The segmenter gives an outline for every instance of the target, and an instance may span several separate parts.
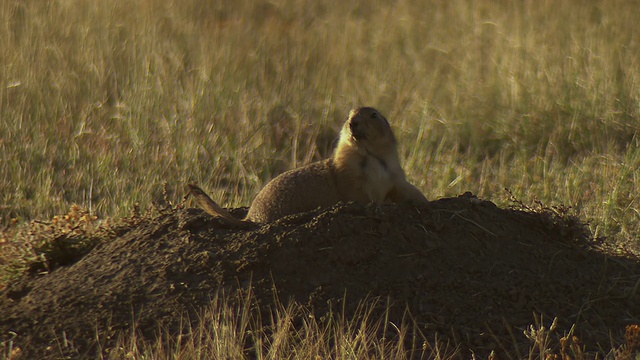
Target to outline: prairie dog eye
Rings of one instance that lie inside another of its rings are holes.
[[[375,118],[373,119],[377,118],[377,114],[378,116],[377,112],[373,112],[371,116],[371,118]]]

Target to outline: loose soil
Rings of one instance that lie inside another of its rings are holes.
[[[498,208],[492,203],[467,194],[454,198],[444,198],[425,205],[374,205],[340,204],[325,210],[292,216],[270,224],[248,229],[235,229],[197,209],[169,209],[104,242],[72,264],[61,266],[46,275],[31,275],[10,285],[0,293],[0,341],[13,340],[27,358],[58,357],[61,338],[73,344],[73,357],[93,357],[110,346],[119,332],[136,328],[143,338],[153,339],[158,329],[180,332],[178,323],[188,315],[194,323],[219,290],[232,295],[252,291],[261,308],[268,309],[276,297],[282,302],[296,301],[322,317],[329,307],[343,308],[348,317],[362,300],[377,298],[392,304],[388,320],[399,324],[408,311],[420,331],[428,338],[455,342],[479,354],[504,351],[529,342],[522,333],[542,315],[546,326],[558,316],[558,331],[567,331],[575,324],[574,332],[588,351],[603,351],[624,342],[624,326],[640,323],[640,257],[615,255],[593,239],[577,219],[549,209],[537,211]]]

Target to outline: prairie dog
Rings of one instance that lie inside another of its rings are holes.
[[[417,188],[408,182],[399,160],[396,139],[388,121],[379,111],[369,106],[350,110],[348,118],[341,130],[338,144],[331,158],[285,172],[272,180],[260,191],[254,200],[245,219],[237,219],[218,205],[196,185],[189,184],[190,192],[202,208],[211,215],[222,217],[233,224],[260,223],[272,222],[285,216],[331,206],[341,201],[352,201],[364,203],[374,202],[378,203],[391,202],[396,203],[409,200],[426,203],[427,199]]]

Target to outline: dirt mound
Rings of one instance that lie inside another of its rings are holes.
[[[0,299],[0,335],[3,342],[11,336],[27,355],[45,356],[61,336],[72,342],[79,354],[96,355],[96,333],[106,347],[120,330],[141,329],[150,338],[159,327],[171,329],[184,313],[197,315],[220,288],[232,293],[252,287],[257,300],[266,307],[274,300],[274,284],[280,301],[295,300],[321,313],[334,303],[350,312],[365,297],[380,297],[396,304],[389,320],[398,323],[407,307],[423,333],[449,338],[479,352],[508,347],[509,342],[527,341],[521,332],[534,322],[534,314],[542,314],[547,319],[559,318],[558,329],[569,329],[575,322],[577,334],[589,349],[611,348],[611,339],[619,341],[626,325],[640,321],[640,260],[607,255],[589,239],[584,227],[570,218],[547,213],[503,209],[467,194],[461,197],[441,199],[422,206],[386,206],[339,204],[330,209],[288,217],[277,222],[250,230],[231,229],[197,209],[170,210],[99,246],[72,265],[59,268],[47,275],[26,279],[4,290]]]

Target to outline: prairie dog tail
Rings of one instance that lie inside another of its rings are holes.
[[[221,207],[214,201],[200,188],[194,184],[188,184],[189,189],[190,193],[194,198],[199,206],[206,212],[211,215],[217,217],[221,217],[230,223],[234,225],[247,225],[252,222],[236,218],[227,211]]]

